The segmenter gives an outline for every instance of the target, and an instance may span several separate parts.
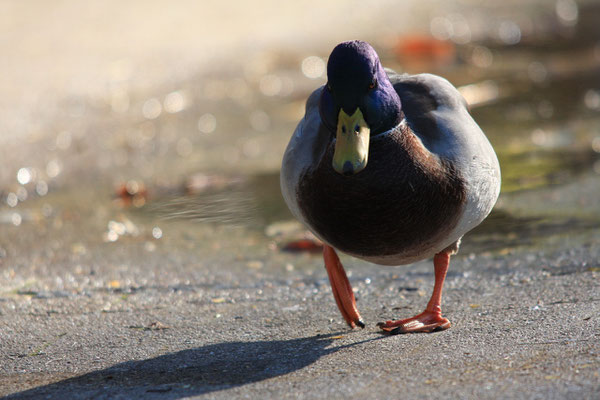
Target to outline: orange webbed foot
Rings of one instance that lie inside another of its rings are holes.
[[[377,324],[384,333],[391,334],[413,333],[422,332],[429,333],[449,329],[451,325],[447,318],[442,317],[441,306],[442,288],[449,264],[451,251],[445,250],[435,255],[434,260],[435,283],[433,292],[425,311],[411,318],[394,321],[389,321]]]
[[[393,335],[398,334],[423,332],[428,333],[435,332],[447,329],[451,326],[449,320],[441,316],[441,313],[428,311],[426,311],[411,318],[394,321],[381,322],[377,324],[381,329],[385,333]]]

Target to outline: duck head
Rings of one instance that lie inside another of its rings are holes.
[[[348,41],[337,45],[330,55],[327,66],[328,81],[321,94],[319,108],[322,121],[335,138],[335,148],[332,165],[336,172],[346,175],[356,174],[367,166],[370,137],[388,131],[401,122],[401,102],[381,64],[378,55],[368,43],[360,41]]]

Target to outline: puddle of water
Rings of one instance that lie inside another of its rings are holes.
[[[296,239],[304,233],[304,229],[293,218],[280,195],[279,182],[279,174],[274,173],[250,177],[238,183],[236,187],[179,197],[167,198],[155,203],[141,213],[148,212],[155,218],[175,220],[188,225],[198,223],[229,224],[242,227],[247,230],[263,233],[267,236],[279,236],[280,241]],[[461,247],[461,254],[479,253],[485,251],[496,251],[510,248],[531,247],[539,245],[548,237],[574,235],[600,230],[600,213],[595,216],[587,214],[551,213],[544,209],[535,214],[522,215],[513,213],[505,208],[496,208],[484,222],[467,235]],[[270,231],[277,232],[270,235]]]
[[[502,167],[502,191],[505,193],[567,183],[577,180],[579,175],[594,171],[600,163],[600,154],[589,148],[568,148],[564,149],[553,149],[543,150],[537,149],[524,152],[510,152],[500,153],[499,157]]]

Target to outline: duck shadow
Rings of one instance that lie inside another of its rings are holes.
[[[150,398],[160,394],[160,399],[176,399],[219,391],[287,374],[309,366],[320,358],[344,348],[360,344],[366,341],[331,347],[335,333],[295,339],[246,342],[228,342],[208,345],[198,348],[184,350],[148,359],[121,363],[111,367],[9,395],[7,399],[48,398],[92,398],[138,397]]]

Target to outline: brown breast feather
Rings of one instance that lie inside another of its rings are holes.
[[[381,138],[373,138],[370,146],[368,166],[360,173],[348,177],[335,172],[331,166],[334,147],[332,142],[316,168],[306,171],[301,178],[297,193],[299,205],[305,219],[318,235],[337,249],[350,254],[367,257],[407,254],[417,254],[421,251],[426,251],[451,232],[460,217],[465,203],[465,183],[450,161],[441,159],[427,150],[406,124],[401,128]]]

